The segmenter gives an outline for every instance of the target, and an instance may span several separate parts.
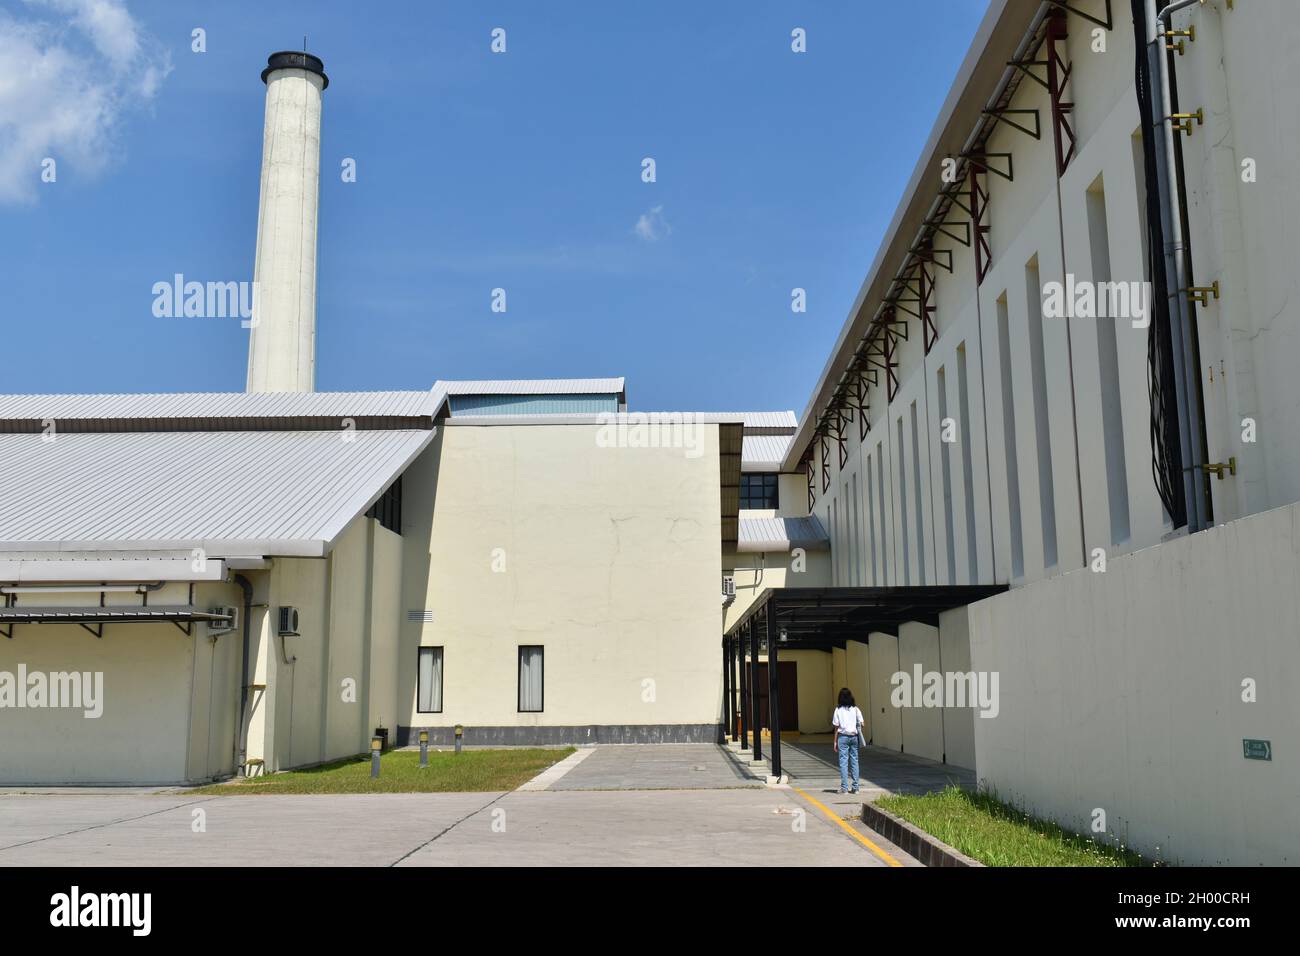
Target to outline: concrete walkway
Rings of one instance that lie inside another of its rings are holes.
[[[862,795],[868,799],[887,793],[922,794],[942,789],[950,783],[973,790],[976,782],[974,773],[970,770],[871,745],[859,751],[859,767]],[[791,740],[782,738],[782,771],[803,785],[838,791],[840,779],[838,759],[829,740],[799,738]]]
[[[782,771],[789,779],[790,785],[813,795],[845,817],[858,817],[862,803],[890,793],[922,794],[942,789],[951,782],[970,790],[976,786],[976,778],[972,771],[871,745],[861,749],[859,755],[860,794],[839,794],[839,761],[832,748],[830,735],[807,735],[802,737],[782,736]],[[746,768],[750,762],[750,753],[728,745],[726,751],[738,768]],[[770,738],[763,738],[764,763],[762,773],[771,774]],[[750,766],[749,772],[758,772]]]
[[[338,865],[691,866],[866,866],[917,865],[913,860],[856,821],[788,787],[769,788],[749,779],[714,745],[597,747],[563,774],[537,783],[546,789],[497,793],[258,796],[191,796],[183,791],[154,793],[113,791],[0,795],[0,866]]]
[[[721,746],[702,744],[650,744],[646,745],[607,745],[593,748],[589,757],[547,788],[551,790],[681,790],[761,787],[764,783],[743,772],[726,754]]]

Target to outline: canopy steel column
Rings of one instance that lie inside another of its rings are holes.
[[[724,637],[722,644],[723,677],[722,698],[722,718],[720,725],[721,743],[725,744],[731,735],[731,693],[730,682],[731,678],[730,641]]]
[[[746,751],[750,749],[750,736],[749,732],[750,718],[749,714],[750,684],[746,668],[746,658],[745,637],[748,630],[748,625],[736,636],[737,658],[740,695],[738,713],[740,728],[741,750]]]
[[[768,653],[768,684],[769,726],[771,733],[771,751],[772,775],[779,780],[781,776],[781,758],[778,661],[779,630],[777,601],[774,599],[769,601],[766,614],[766,626]]]
[[[738,739],[740,735],[739,694],[739,679],[740,671],[738,658],[739,654],[739,639],[731,639],[732,697],[730,702],[731,708],[730,713],[733,730],[733,739]]]
[[[761,716],[759,707],[758,684],[759,680],[758,665],[758,631],[751,624],[749,628],[750,642],[750,677],[749,684],[752,716],[751,725],[753,732],[753,754],[754,760],[762,760],[761,727]]]

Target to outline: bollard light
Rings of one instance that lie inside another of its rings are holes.
[[[372,737],[370,746],[371,752],[371,779],[380,777],[380,760],[382,748],[382,739],[377,736]]]
[[[420,754],[420,761],[419,766],[422,768],[428,768],[428,749],[429,735],[427,730],[420,730],[419,734]]]
[[[461,752],[464,732],[464,728],[463,725],[457,724],[454,729],[455,743],[455,751],[458,755]]]

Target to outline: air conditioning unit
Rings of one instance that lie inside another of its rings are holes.
[[[235,631],[238,625],[238,608],[231,606],[217,606],[209,609],[209,613],[223,616],[227,620],[211,620],[207,622],[207,631],[210,636],[215,636]]]
[[[278,628],[276,633],[280,636],[299,636],[299,619],[298,610],[294,607],[282,605],[279,609]]]
[[[736,597],[736,588],[734,576],[724,576],[722,580],[722,594],[726,597]]]

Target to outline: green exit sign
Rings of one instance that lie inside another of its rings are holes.
[[[1243,739],[1243,756],[1248,759],[1271,761],[1271,741],[1260,739],[1248,739]]]

